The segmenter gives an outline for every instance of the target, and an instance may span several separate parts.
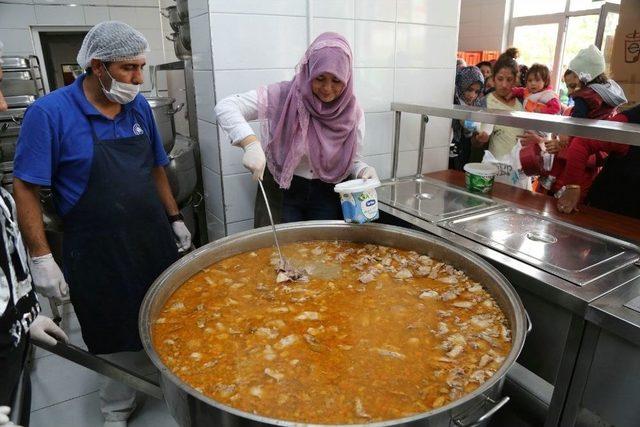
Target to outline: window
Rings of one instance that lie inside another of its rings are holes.
[[[620,4],[620,0],[609,0],[605,1],[587,0],[570,0],[569,11],[573,12],[574,11],[586,10],[595,9],[600,9],[605,3],[609,3]],[[559,3],[563,3],[563,0],[560,0]]]
[[[564,12],[565,8],[565,0],[513,0],[513,17],[531,16],[549,14],[561,12]]]
[[[585,48],[590,43],[594,43],[598,25],[599,15],[586,15],[584,16],[578,16],[570,17],[568,22],[565,41],[564,50],[562,56],[562,71],[563,73],[569,63],[576,55],[580,50]]]
[[[513,39],[513,45],[519,49],[521,55],[519,61],[529,66],[534,63],[539,63],[549,66],[553,65],[555,53],[555,47],[557,43],[558,24],[541,24],[537,25],[519,26],[515,28]]]

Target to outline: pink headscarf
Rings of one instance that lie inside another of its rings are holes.
[[[357,126],[361,111],[353,92],[352,61],[352,52],[345,38],[336,33],[326,32],[317,37],[307,50],[296,69],[296,74],[292,80],[272,84],[258,88],[258,102],[259,118],[262,124],[263,145],[269,169],[281,188],[289,188],[295,169],[303,156],[307,152],[311,166],[320,179],[326,182],[338,183],[348,176],[356,149]],[[324,103],[312,94],[312,81],[322,73],[331,73],[346,85],[339,97],[328,103]]]

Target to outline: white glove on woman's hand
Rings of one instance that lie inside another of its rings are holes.
[[[366,167],[362,169],[359,173],[359,178],[364,179],[380,180],[379,179],[379,178],[376,171],[374,167],[370,166],[366,166]]]
[[[46,297],[52,298],[59,303],[68,293],[68,287],[63,274],[53,257],[51,253],[41,256],[29,258],[29,264],[32,278],[35,289],[41,294]]]
[[[264,171],[266,164],[266,157],[261,145],[260,141],[253,141],[242,148],[245,150],[242,161],[244,167],[250,170],[253,174],[253,180],[263,180]]]
[[[11,407],[7,406],[0,406],[0,427],[22,427],[17,425],[10,421],[9,416],[11,412]]]
[[[51,345],[55,345],[59,341],[67,343],[69,339],[63,330],[58,326],[48,317],[41,315],[39,315],[32,323],[29,329],[31,339],[44,342]]]
[[[176,238],[177,239],[179,248],[184,251],[188,250],[191,246],[191,235],[188,229],[183,221],[174,221],[171,225]]]

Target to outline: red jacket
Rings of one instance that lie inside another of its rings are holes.
[[[592,119],[607,119],[613,116],[617,113],[617,108],[606,103],[598,93],[588,86],[587,86],[570,95],[574,100],[580,98],[586,102],[588,110],[587,118]]]
[[[529,102],[523,102],[528,98],[533,95],[526,87],[514,87],[512,90],[512,95],[518,98],[525,104],[525,111],[549,114],[559,114],[561,111],[561,106],[558,95],[553,92],[552,87],[548,87],[542,91],[544,92],[552,93],[552,97],[545,103],[541,102],[537,102],[530,99]]]
[[[595,140],[586,138],[574,137],[567,148],[561,152],[562,156],[565,160],[565,164],[561,174],[557,178],[554,188],[556,191],[564,185],[576,184],[581,186],[581,202],[585,198],[597,174],[594,169],[589,167],[589,159],[591,155],[596,155],[600,152],[604,152],[608,154],[616,154],[622,156],[626,155],[629,149],[628,145],[616,143]],[[628,122],[628,117],[624,114],[618,114],[610,119],[611,121]]]

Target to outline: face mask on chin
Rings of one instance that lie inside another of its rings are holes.
[[[140,85],[124,83],[118,81],[111,76],[104,63],[103,66],[108,75],[111,79],[111,85],[109,90],[106,90],[101,80],[99,79],[104,94],[110,101],[122,104],[126,104],[134,100],[140,89]]]

